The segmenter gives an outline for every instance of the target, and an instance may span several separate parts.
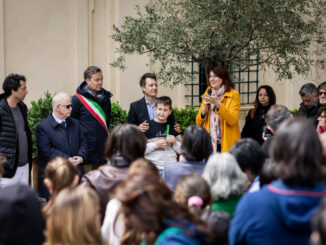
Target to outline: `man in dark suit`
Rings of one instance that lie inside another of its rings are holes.
[[[40,159],[39,182],[39,188],[40,196],[43,197],[48,198],[49,194],[43,182],[44,178],[44,171],[49,160],[57,156],[61,156],[66,158],[83,173],[83,169],[81,165],[85,159],[87,152],[87,142],[78,120],[70,117],[72,109],[71,99],[66,93],[59,93],[54,96],[52,101],[53,113],[38,125],[36,130],[37,136],[37,145]]]
[[[128,123],[132,124],[137,125],[142,132],[146,132],[149,128],[148,122],[156,117],[155,109],[156,105],[157,98],[158,88],[157,80],[155,74],[151,73],[145,73],[140,80],[140,86],[144,95],[144,97],[137,101],[131,103],[130,108],[128,115]],[[173,113],[168,117],[168,122],[174,126],[175,131],[179,133],[181,132],[180,126],[177,122],[176,124]]]

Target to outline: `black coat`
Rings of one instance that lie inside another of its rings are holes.
[[[85,107],[75,94],[72,98],[72,112],[71,116],[78,120],[85,134],[87,141],[87,154],[85,164],[101,164],[106,162],[104,154],[104,149],[106,140],[108,135],[105,130],[101,125]],[[110,121],[111,115],[111,104],[110,97],[113,95],[108,91],[102,89],[101,93],[105,96],[103,101],[98,101],[96,97],[92,96],[84,91],[84,88],[87,82],[83,82],[77,89],[77,93],[85,97],[93,100],[98,103],[106,115],[107,121],[107,127],[109,128]]]
[[[3,177],[10,178],[14,176],[17,168],[18,158],[18,151],[19,151],[18,147],[16,127],[13,115],[12,115],[11,111],[4,94],[0,94],[0,154],[6,157],[7,161],[4,166],[4,172]],[[25,130],[27,138],[28,146],[28,156],[29,168],[31,171],[32,161],[32,145],[31,134],[27,119],[27,107],[23,102],[19,102],[17,105],[20,109],[22,113],[23,119],[24,117]]]
[[[255,110],[253,109],[249,110],[248,115],[247,113],[245,124],[242,130],[241,134],[241,138],[251,138],[255,140],[261,145],[265,142],[262,138],[263,129],[266,124],[265,119],[265,115],[269,109],[271,107],[269,106],[264,107],[260,106],[259,106],[254,112],[254,116],[252,119],[252,110]]]
[[[39,193],[41,197],[48,198],[49,194],[46,188],[43,183],[45,175],[44,171],[48,162],[54,157],[61,156],[67,158],[74,156],[81,156],[85,162],[87,151],[87,142],[78,120],[71,118],[66,118],[66,129],[62,126],[56,121],[52,115],[49,115],[46,119],[39,124],[36,129],[37,139],[37,144],[40,161],[40,165],[38,177],[39,183]]]
[[[146,120],[148,124],[150,120],[146,103],[145,97],[141,98],[141,99],[130,104],[130,109],[128,115],[128,123],[130,123],[138,126],[139,125],[145,121]],[[175,121],[173,113],[168,117],[168,123],[172,125],[176,124],[175,123]]]
[[[40,166],[46,166],[47,162],[53,158],[57,156],[61,156],[67,158],[74,156],[81,156],[85,160],[87,152],[87,146],[86,139],[84,135],[78,120],[71,118],[66,118],[66,128],[62,127],[54,118],[51,114],[43,121],[38,125],[36,129],[37,137],[37,144],[40,161]]]

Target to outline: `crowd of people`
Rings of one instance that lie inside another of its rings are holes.
[[[209,84],[202,98],[201,106],[196,117],[196,125],[189,125],[183,133],[174,118],[171,99],[166,96],[159,97],[156,75],[148,72],[141,77],[140,84],[144,97],[130,105],[127,122],[108,131],[111,115],[111,93],[103,88],[103,76],[100,68],[91,65],[84,72],[84,80],[71,98],[68,94],[61,92],[54,96],[52,102],[52,113],[38,125],[36,131],[39,160],[38,187],[36,191],[29,187],[32,152],[31,134],[27,119],[27,108],[23,101],[27,93],[26,77],[15,74],[7,76],[3,84],[4,93],[0,97],[0,244],[66,245],[147,244],[232,244],[326,244],[326,189],[326,81],[317,86],[311,83],[303,85],[299,92],[302,100],[297,116],[293,117],[285,106],[276,104],[276,96],[272,87],[265,85],[258,88],[253,109],[249,110],[241,133],[239,128],[240,97],[225,67],[217,66],[209,72]]]

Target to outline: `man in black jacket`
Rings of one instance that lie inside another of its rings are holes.
[[[32,150],[31,135],[27,119],[27,108],[23,101],[28,92],[26,86],[26,77],[16,74],[10,74],[4,79],[3,86],[4,93],[0,95],[0,154],[6,157],[7,160],[4,166],[4,173],[0,184],[1,188],[14,184],[20,183],[28,185],[29,177],[29,173],[31,169],[32,159]]]
[[[135,125],[139,127],[142,132],[146,132],[149,128],[148,122],[156,117],[155,109],[156,105],[157,98],[158,88],[157,80],[155,74],[151,73],[145,73],[140,80],[140,86],[144,95],[144,97],[137,101],[131,103],[130,108],[128,115],[128,122]],[[176,124],[173,113],[168,117],[168,122],[174,126],[175,131],[179,133],[181,132],[180,126],[177,122]]]
[[[297,116],[301,116],[309,118],[311,118],[315,121],[317,121],[317,116],[318,118],[317,112],[319,108],[318,103],[318,91],[316,87],[313,83],[306,83],[300,88],[299,93],[301,97],[302,102],[300,104],[300,108],[299,108]]]
[[[113,95],[108,91],[102,88],[103,82],[103,77],[101,69],[95,66],[89,66],[84,72],[84,77],[85,81],[77,88],[77,93],[72,98],[72,111],[71,116],[79,120],[81,126],[87,139],[87,154],[84,163],[86,172],[103,164],[107,161],[104,156],[104,148],[108,132],[111,114],[111,104],[110,97]]]

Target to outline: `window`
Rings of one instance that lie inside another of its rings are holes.
[[[235,89],[240,93],[241,101],[241,105],[245,105],[254,103],[256,92],[258,88],[258,81],[259,69],[258,65],[252,66],[244,70],[240,65],[231,65],[229,68],[229,72],[232,80],[235,85]],[[205,91],[207,87],[207,83],[204,69],[198,65],[198,63],[191,61],[191,81],[185,84],[187,90],[187,94],[185,96],[187,100],[187,106],[199,107],[201,102],[201,96]],[[258,64],[258,57],[249,61]]]

